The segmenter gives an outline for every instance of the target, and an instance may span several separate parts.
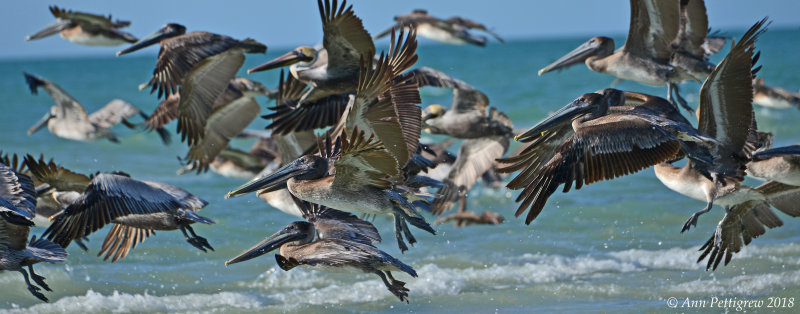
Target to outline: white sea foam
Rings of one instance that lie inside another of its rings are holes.
[[[41,313],[114,312],[134,312],[149,311],[164,312],[187,311],[207,311],[215,309],[230,309],[234,308],[245,309],[253,309],[261,306],[260,302],[250,296],[241,293],[227,292],[222,292],[214,294],[197,294],[158,296],[143,294],[133,294],[114,292],[110,295],[105,295],[90,290],[83,296],[65,297],[51,303],[38,304],[28,308],[10,310],[10,313]]]

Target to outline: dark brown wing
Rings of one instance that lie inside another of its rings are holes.
[[[622,49],[627,52],[646,59],[653,59],[657,62],[665,64],[669,61],[671,54],[670,44],[676,36],[680,22],[679,17],[679,3],[675,1],[647,0],[630,0],[631,14],[630,24],[626,42]]]
[[[239,45],[239,41],[231,37],[205,32],[192,32],[187,34],[171,38],[161,42],[161,48],[153,75],[147,86],[152,86],[151,93],[157,90],[159,98],[166,95],[178,93],[178,87],[185,76],[200,62],[211,56],[221,53]]]
[[[408,161],[417,149],[421,128],[421,110],[418,105],[421,101],[417,85],[414,80],[405,78],[399,82],[394,79],[416,62],[416,43],[415,34],[412,30],[404,40],[402,31],[396,42],[393,32],[389,56],[382,53],[373,70],[373,58],[364,59],[361,67],[356,95],[350,110],[346,110],[347,116],[344,121],[348,130],[357,129],[366,133],[365,137],[372,137],[374,134],[397,161],[399,167],[403,167]]]
[[[568,192],[574,183],[576,189],[589,184],[630,174],[667,160],[671,159],[681,150],[681,144],[670,135],[640,116],[622,113],[615,113],[588,121],[576,130],[574,134],[564,139],[569,132],[561,129],[546,136],[539,137],[534,143],[519,154],[504,161],[512,164],[497,171],[506,172],[522,169],[521,173],[506,186],[513,189],[524,189],[516,201],[523,201],[515,215],[519,216],[530,207],[526,220],[526,225],[536,218],[543,208],[548,198],[555,192],[559,185],[564,184],[563,192]],[[564,140],[555,150],[551,150],[549,141]]]
[[[720,157],[714,162],[719,164],[723,175],[733,175],[738,168],[741,161],[734,160],[735,155],[740,154],[751,131],[751,125],[754,115],[752,105],[752,79],[753,67],[758,56],[754,54],[754,42],[763,31],[762,27],[766,22],[766,18],[751,27],[723,60],[707,78],[700,90],[700,105],[697,110],[699,118],[698,130],[720,142],[716,154]]]
[[[181,82],[179,112],[177,130],[181,135],[182,140],[187,142],[191,146],[202,139],[207,121],[214,109],[215,101],[225,90],[244,62],[245,57],[243,51],[239,49],[232,49],[214,55],[207,58],[195,65]]]
[[[689,53],[697,58],[704,59],[705,51],[703,48],[708,32],[708,20],[705,6],[703,0],[680,0],[680,23],[676,40],[677,48],[681,50]]]
[[[265,119],[272,119],[272,121],[266,128],[278,134],[285,134],[296,131],[307,131],[334,125],[340,120],[349,99],[347,94],[334,95],[311,101],[306,101],[298,106],[299,99],[303,95],[306,85],[296,79],[291,75],[287,75],[285,80],[282,72],[278,92],[279,95],[276,102],[276,106],[267,108],[276,112],[261,117]]]
[[[180,101],[180,96],[179,92],[174,94],[171,94],[161,102],[149,117],[144,123],[148,130],[154,130],[162,127],[178,117],[178,109]]]
[[[383,146],[383,144],[372,135],[368,138],[356,127],[348,139],[346,132],[339,138],[339,147],[341,147],[340,157],[335,161],[334,165],[336,172],[333,185],[345,187],[367,185],[374,186],[383,189],[391,188],[393,183],[400,175],[399,168],[395,159]]]

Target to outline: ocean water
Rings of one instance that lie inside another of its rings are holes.
[[[20,72],[28,71],[58,84],[92,112],[114,98],[121,98],[149,112],[159,103],[153,95],[136,87],[149,79],[156,56],[137,54],[124,57],[0,61],[0,92],[4,101],[0,122],[0,148],[5,152],[44,155],[73,170],[85,173],[121,170],[139,179],[156,180],[180,186],[210,202],[200,213],[217,221],[213,226],[195,226],[196,233],[208,239],[217,251],[204,253],[189,245],[178,231],[159,232],[115,264],[95,256],[108,228],[91,235],[88,253],[70,246],[67,263],[35,265],[54,291],[45,293],[51,301],[45,304],[29,294],[19,272],[0,272],[0,312],[27,313],[82,312],[265,312],[304,311],[359,312],[364,311],[429,312],[610,311],[686,311],[691,309],[667,307],[669,298],[684,300],[748,299],[769,301],[770,297],[800,298],[800,221],[779,213],[786,225],[770,231],[735,256],[731,264],[712,273],[696,262],[699,246],[707,240],[724,211],[718,206],[700,219],[698,227],[681,235],[682,222],[705,204],[683,197],[661,185],[649,169],[617,180],[590,185],[576,192],[554,194],[541,215],[530,226],[514,216],[516,191],[478,187],[469,192],[469,208],[476,211],[493,210],[507,218],[503,225],[456,228],[449,224],[437,226],[437,236],[413,230],[420,243],[402,255],[392,238],[392,222],[380,216],[374,222],[386,240],[378,246],[416,269],[420,277],[397,276],[408,283],[410,304],[400,303],[374,275],[331,274],[295,269],[287,273],[276,267],[272,254],[225,268],[223,262],[296,219],[274,210],[253,195],[225,200],[225,193],[243,182],[213,174],[175,176],[177,158],[189,150],[176,139],[171,146],[163,146],[156,135],[116,128],[122,143],[103,141],[84,143],[57,138],[45,130],[30,136],[25,131],[53,105],[47,94],[31,95]],[[537,70],[583,42],[586,38],[516,41],[503,44],[492,43],[486,48],[425,43],[419,49],[419,65],[443,70],[485,91],[494,106],[509,114],[518,129],[528,127],[580,95],[610,86],[613,77],[592,72],[582,66],[538,78]],[[800,34],[795,30],[770,30],[759,41],[761,72],[768,84],[800,89],[800,66],[795,53],[800,44]],[[792,144],[800,137],[800,113],[797,109],[776,110],[756,108],[760,129],[774,133],[777,145]],[[423,103],[450,103],[450,90],[422,89]],[[666,89],[625,82],[617,88],[664,96]],[[291,47],[271,47],[267,56],[248,56],[245,68],[257,65]],[[681,85],[685,97],[696,107],[700,84],[692,82]],[[248,76],[275,88],[278,72],[267,72]],[[258,118],[250,128],[261,129],[269,122]],[[246,149],[251,142],[237,139],[232,145]],[[761,311],[798,311],[794,308],[765,308]],[[730,30],[725,33],[736,36],[744,30]],[[36,226],[31,232],[38,235],[45,229]]]

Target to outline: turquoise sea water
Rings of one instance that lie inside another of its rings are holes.
[[[420,243],[402,255],[391,238],[391,220],[381,216],[374,222],[387,240],[378,246],[416,268],[419,278],[397,275],[410,289],[410,304],[400,303],[374,275],[331,274],[295,269],[287,273],[276,267],[272,254],[226,268],[223,262],[294,220],[252,196],[224,200],[225,193],[243,182],[211,173],[177,176],[178,160],[188,149],[180,142],[164,147],[155,135],[116,128],[122,144],[103,141],[84,143],[57,138],[45,130],[30,136],[25,131],[46,112],[53,101],[44,93],[32,96],[23,82],[22,70],[39,75],[60,85],[91,112],[119,97],[149,112],[158,104],[154,96],[136,87],[149,79],[156,57],[136,54],[125,57],[0,61],[0,92],[4,101],[0,122],[0,149],[6,152],[44,154],[70,169],[86,173],[121,170],[141,179],[162,181],[180,186],[210,202],[201,214],[217,221],[215,225],[194,227],[198,234],[207,238],[217,251],[204,254],[187,243],[179,232],[158,232],[120,261],[112,264],[95,256],[109,227],[90,237],[88,254],[71,246],[67,263],[35,266],[55,292],[44,293],[52,300],[46,305],[29,294],[19,272],[0,272],[0,311],[40,313],[63,312],[159,311],[192,312],[331,311],[514,312],[534,310],[557,311],[686,311],[691,309],[667,307],[668,298],[677,298],[681,306],[685,300],[740,299],[766,300],[770,297],[795,297],[795,307],[777,310],[797,311],[800,301],[800,221],[780,214],[786,225],[770,231],[735,256],[730,265],[709,273],[696,261],[699,246],[704,243],[723,214],[721,206],[701,218],[697,228],[680,235],[682,222],[705,204],[680,196],[660,184],[650,169],[617,180],[595,184],[568,194],[555,193],[538,219],[529,226],[514,217],[516,192],[475,187],[469,194],[469,208],[476,211],[491,209],[507,217],[503,225],[460,228],[440,224],[436,237],[414,229]],[[487,92],[493,106],[509,114],[517,128],[525,128],[584,93],[608,87],[614,77],[591,72],[583,66],[538,78],[535,71],[582,43],[586,38],[520,41],[477,47],[427,44],[420,47],[418,66],[429,66],[452,74]],[[796,56],[800,35],[796,30],[769,30],[757,44],[767,84],[800,89],[800,64]],[[797,109],[775,110],[756,108],[760,129],[774,133],[777,145],[792,144],[800,137],[800,113]],[[423,89],[423,103],[450,103],[450,90]],[[617,88],[664,96],[666,89],[625,82]],[[249,56],[245,68],[259,64],[288,50],[271,46],[268,56]],[[697,106],[700,83],[684,83],[681,90],[693,106]],[[273,88],[277,83],[278,72],[249,75]],[[250,128],[262,129],[268,122],[258,118]],[[249,142],[238,139],[233,145],[247,149]],[[31,233],[40,234],[44,229],[36,226]],[[744,30],[727,31],[736,36]]]

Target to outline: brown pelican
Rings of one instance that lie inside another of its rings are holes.
[[[214,110],[213,105],[215,100],[226,88],[244,62],[244,53],[265,53],[268,47],[250,38],[241,41],[227,36],[204,32],[192,32],[187,34],[184,26],[172,23],[164,26],[154,33],[123,50],[119,51],[117,55],[129,53],[160,42],[161,48],[152,78],[145,86],[152,86],[151,93],[158,90],[158,98],[176,93],[180,94],[178,109],[178,131],[182,136],[182,141],[187,141],[190,146],[201,140],[204,135],[204,130],[207,120]]]
[[[303,46],[298,48],[264,64],[248,70],[249,73],[291,65],[290,72],[295,78],[310,86],[297,103],[312,102],[330,96],[354,91],[358,82],[360,61],[363,58],[371,58],[375,53],[375,49],[372,39],[369,34],[364,28],[361,19],[356,16],[351,6],[347,6],[346,0],[339,6],[336,0],[318,0],[320,16],[322,20],[323,42],[327,57],[327,62],[317,62],[320,57],[314,48]]]
[[[42,236],[65,248],[74,240],[85,237],[110,223],[114,224],[104,241],[98,256],[106,253],[104,261],[113,256],[112,263],[126,256],[134,248],[157,230],[181,230],[189,243],[201,250],[213,249],[205,238],[196,235],[190,224],[196,223],[213,224],[213,220],[197,215],[196,211],[204,207],[208,203],[178,187],[159,182],[135,180],[128,175],[120,172],[110,173],[98,173],[91,178],[76,174],[51,162],[45,162],[42,157],[38,161],[29,154],[24,161],[35,177],[63,191],[81,191],[63,200],[66,209],[50,218],[54,221]]]
[[[765,85],[764,80],[760,78],[753,78],[753,103],[762,106],[780,109],[792,107],[800,108],[800,93],[794,93],[782,88]]]
[[[0,163],[0,272],[5,270],[21,272],[29,291],[36,297],[43,301],[49,301],[39,290],[53,291],[44,281],[45,278],[35,273],[32,265],[41,262],[55,263],[64,261],[67,255],[64,249],[43,238],[38,239],[34,236],[28,242],[29,227],[33,225],[34,210],[36,206],[36,196],[32,180],[28,176],[16,172],[5,164]],[[30,272],[30,279],[28,273],[22,268],[26,266]],[[31,278],[38,286],[31,284]]]
[[[496,170],[502,173],[523,170],[506,186],[511,189],[524,189],[516,201],[522,201],[515,215],[518,216],[530,208],[526,218],[526,225],[537,217],[548,199],[563,182],[563,192],[568,192],[574,185],[577,190],[586,185],[630,174],[665,161],[681,158],[686,155],[708,162],[709,156],[699,149],[692,149],[695,143],[703,146],[712,145],[715,140],[697,132],[678,112],[670,103],[658,97],[606,88],[601,94],[595,93],[584,94],[526,132],[515,137],[526,144],[509,157],[499,160],[505,166]]]
[[[691,111],[679,94],[676,83],[695,78],[690,74],[670,64],[670,59],[672,52],[670,44],[676,37],[680,23],[679,4],[675,1],[641,0],[630,0],[631,12],[630,26],[625,45],[620,49],[614,52],[614,40],[608,37],[594,37],[566,55],[549,65],[539,70],[539,75],[580,63],[584,62],[591,71],[611,74],[620,79],[630,80],[650,85],[660,86],[666,84],[668,88],[667,98],[674,103],[673,98],[673,90],[678,102],[686,109]]]
[[[343,210],[376,214],[392,214],[395,219],[395,236],[402,251],[408,250],[402,238],[403,233],[411,244],[416,242],[408,229],[407,222],[431,233],[435,233],[428,223],[416,211],[412,204],[415,194],[408,191],[404,185],[406,179],[402,169],[417,151],[421,125],[421,111],[417,104],[421,102],[416,83],[413,79],[399,79],[402,73],[416,62],[416,42],[413,31],[405,39],[401,33],[396,43],[393,38],[389,56],[382,53],[374,68],[372,58],[363,58],[356,93],[351,99],[340,124],[342,135],[338,137],[336,145],[332,150],[329,137],[319,155],[304,155],[267,176],[261,176],[228,193],[226,197],[235,196],[263,189],[270,191],[287,188],[292,195],[305,201]]]
[[[431,105],[425,108],[423,122],[426,130],[434,134],[443,134],[462,139],[479,138],[494,135],[509,137],[513,135],[512,132],[513,128],[503,114],[492,114],[489,105],[489,99],[485,94],[466,83],[434,69],[423,67],[410,72],[416,79],[420,87],[429,86],[448,88],[453,90],[452,102],[448,110],[440,105]]]
[[[28,41],[43,38],[54,34],[59,33],[62,38],[74,43],[90,46],[117,46],[126,43],[132,43],[137,41],[136,37],[128,33],[118,30],[130,25],[130,21],[112,21],[111,16],[106,17],[104,16],[80,12],[68,11],[51,5],[50,10],[56,20],[52,23],[36,33],[25,38]]]
[[[308,221],[296,221],[244,252],[226,262],[225,266],[249,260],[279,248],[279,254],[274,255],[279,267],[286,271],[298,266],[309,269],[328,272],[363,273],[373,273],[379,276],[389,291],[403,301],[408,302],[408,290],[403,282],[393,278],[391,271],[401,271],[417,278],[417,274],[413,268],[372,245],[373,242],[380,241],[380,236],[373,225],[351,214],[314,204],[304,203],[301,207],[303,211],[303,217]]]
[[[452,17],[445,20],[429,15],[427,11],[422,9],[415,9],[411,13],[394,17],[396,24],[392,26],[375,36],[375,40],[386,36],[393,30],[405,27],[413,27],[417,30],[418,35],[424,37],[444,43],[461,45],[464,44],[471,44],[479,46],[485,46],[488,41],[486,37],[472,34],[468,30],[475,29],[483,31],[492,36],[500,42],[505,42],[500,36],[488,30],[483,24],[461,17]]]
[[[88,116],[82,105],[63,90],[57,85],[40,77],[29,74],[23,73],[32,94],[37,94],[39,86],[45,89],[57,105],[52,106],[47,114],[38,122],[27,131],[30,135],[45,126],[55,135],[64,138],[81,141],[94,141],[102,138],[106,138],[114,142],[118,142],[117,136],[109,129],[121,122],[129,126],[125,119],[138,115],[146,117],[139,109],[122,100],[114,99],[104,107]]]
[[[718,224],[714,233],[700,249],[702,253],[698,259],[698,263],[708,257],[706,269],[716,269],[724,256],[726,265],[729,263],[734,253],[738,253],[744,245],[748,245],[753,239],[763,235],[767,230],[763,227],[772,228],[783,226],[782,220],[771,210],[770,205],[792,217],[800,217],[800,209],[796,206],[800,200],[800,187],[771,181],[754,188],[765,196],[767,200],[750,200],[730,207],[723,218]]]
[[[700,91],[700,105],[697,110],[699,118],[699,131],[716,139],[718,144],[710,148],[715,158],[710,170],[703,170],[707,165],[699,165],[690,160],[682,169],[665,162],[655,166],[655,172],[660,181],[672,190],[693,198],[708,202],[705,208],[693,214],[683,227],[682,232],[696,224],[699,216],[711,210],[713,202],[725,206],[732,206],[750,200],[765,200],[764,195],[751,188],[740,184],[744,177],[744,167],[753,149],[747,143],[754,135],[754,115],[752,105],[752,78],[756,70],[755,65],[759,55],[754,53],[754,44],[760,34],[764,33],[765,18],[750,28],[723,60],[707,78]]]

